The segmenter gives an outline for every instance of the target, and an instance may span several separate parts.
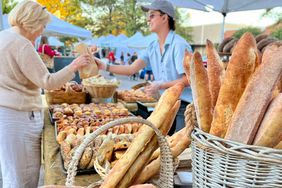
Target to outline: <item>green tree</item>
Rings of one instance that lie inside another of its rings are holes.
[[[190,27],[186,27],[181,24],[185,22],[184,21],[189,19],[189,14],[186,15],[180,14],[180,13],[177,8],[176,10],[176,33],[183,37],[184,38],[189,42],[193,42],[192,39],[192,34],[191,36],[192,28]]]
[[[7,14],[15,7],[17,3],[13,0],[2,0],[2,10],[3,14]]]
[[[280,40],[282,40],[282,28],[280,28],[271,33],[272,36]]]
[[[233,37],[239,39],[244,33],[249,32],[250,32],[255,36],[261,33],[261,30],[259,28],[255,27],[244,27],[246,28],[242,28],[236,31],[233,35]]]

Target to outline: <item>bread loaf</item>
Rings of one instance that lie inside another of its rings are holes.
[[[221,86],[221,82],[223,79],[223,71],[224,73],[223,65],[222,61],[221,61],[219,56],[211,41],[207,40],[206,43],[207,63],[207,67],[208,79],[209,89],[211,96],[211,97],[212,108],[214,108],[216,103],[219,92],[220,86]]]
[[[192,92],[193,100],[195,107],[195,109],[199,126],[203,131],[208,132],[209,132],[212,119],[212,110],[211,97],[209,89],[209,84],[207,72],[203,64],[201,56],[197,51],[193,55],[192,60],[190,66],[190,76]]]
[[[219,52],[223,52],[223,49],[225,45],[233,39],[232,37],[228,37],[224,39],[219,46],[218,49]]]
[[[266,38],[264,39],[263,39],[259,42],[257,43],[257,47],[261,52],[263,48],[268,45],[276,41],[277,41],[277,39],[271,38]]]
[[[274,149],[282,149],[282,140],[281,140],[278,145],[275,146]]]
[[[239,39],[234,39],[236,38],[233,39],[226,44],[223,49],[223,52],[226,53],[230,53],[232,48],[235,46],[238,40]]]
[[[261,40],[266,38],[269,36],[266,34],[260,34],[255,37],[256,43],[260,42]]]
[[[245,33],[240,39],[237,44],[232,54],[229,64],[225,73],[223,83],[220,89],[219,94],[216,105],[214,110],[210,133],[213,135],[218,136],[222,138],[225,136],[230,121],[241,96],[242,95],[249,80],[255,70],[256,66],[257,51],[255,39],[251,33]]]
[[[236,141],[246,144],[251,144],[254,138],[265,112],[268,105],[272,97],[273,90],[274,90],[279,80],[282,75],[282,45],[273,45],[266,50],[270,50],[270,52],[264,54],[263,56],[268,55],[270,56],[262,58],[267,62],[263,62],[259,67],[254,74],[242,96],[238,104],[235,112],[233,116],[225,138]]]
[[[282,137],[282,94],[281,92],[278,96],[273,99],[268,108],[264,116],[261,124],[260,125],[253,144],[254,145],[269,147],[274,147],[281,141]]]

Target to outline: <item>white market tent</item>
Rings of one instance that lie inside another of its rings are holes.
[[[48,37],[48,41],[50,46],[58,46],[56,47],[60,46],[64,46],[64,43],[60,41],[55,37],[51,36],[52,37]]]
[[[51,14],[51,21],[47,26],[43,34],[49,36],[65,36],[83,38],[90,38],[92,37],[92,33],[89,31],[85,29],[71,24],[62,20]],[[8,15],[3,15],[3,26],[5,30],[11,26],[8,23]]]
[[[128,43],[128,47],[133,48],[139,49],[143,49],[147,47],[152,41],[157,40],[157,35],[154,33],[151,34],[147,36],[145,36],[136,40],[133,40]]]

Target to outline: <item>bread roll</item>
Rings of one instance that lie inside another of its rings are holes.
[[[250,78],[255,70],[256,66],[257,51],[255,39],[251,33],[245,33],[238,42],[232,54],[229,64],[225,73],[224,79],[220,89],[219,94],[216,105],[214,110],[210,133],[213,135],[223,138],[225,135],[231,119],[237,105],[241,97]]]
[[[269,36],[266,34],[260,34],[256,36],[255,39],[257,43],[261,41],[261,40],[266,38]]]
[[[197,117],[198,123],[201,129],[206,132],[209,132],[212,119],[212,114],[211,97],[209,89],[207,72],[203,64],[201,56],[198,52],[195,52],[192,59],[190,66],[190,75],[192,92],[193,100]]]
[[[222,61],[221,61],[219,56],[211,41],[207,40],[206,42],[207,62],[207,68],[208,78],[209,90],[211,95],[211,99],[212,107],[213,109],[215,107],[221,84],[221,82],[223,79],[223,71],[224,73],[223,65]]]
[[[269,147],[274,147],[279,143],[282,138],[282,93],[280,93],[277,97],[273,99],[268,108],[264,116],[261,124],[260,125],[253,144],[254,145]]]
[[[246,144],[251,144],[253,141],[256,133],[269,103],[272,98],[273,91],[282,75],[282,45],[273,45],[269,48],[270,52],[263,54],[270,56],[262,58],[267,61],[262,63],[256,71],[253,76],[240,100],[232,119],[225,138],[236,141]]]
[[[271,38],[264,38],[266,39],[262,39],[257,45],[257,47],[261,52],[263,48],[268,45],[276,41],[277,41],[277,39]]]
[[[226,44],[223,49],[223,52],[226,53],[230,53],[232,48],[235,46],[238,40],[239,39],[234,39],[236,38],[233,39]]]

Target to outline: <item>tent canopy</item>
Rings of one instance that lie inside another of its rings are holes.
[[[92,37],[92,33],[89,31],[80,27],[76,26],[62,20],[51,14],[51,21],[47,26],[45,29],[43,34],[45,35],[52,36],[66,36],[84,38],[90,38]],[[8,15],[3,15],[3,24],[5,30],[11,26],[8,23]]]

